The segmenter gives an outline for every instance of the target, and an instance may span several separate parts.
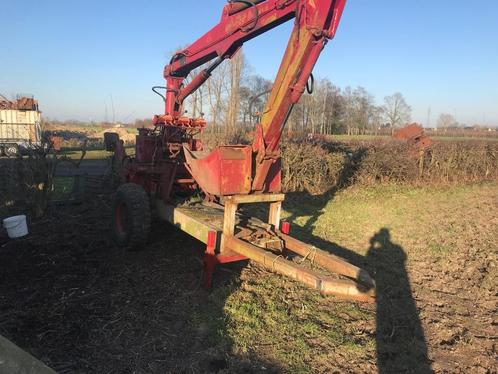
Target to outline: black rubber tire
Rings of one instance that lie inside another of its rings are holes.
[[[146,192],[140,185],[130,183],[119,186],[114,199],[113,208],[112,232],[115,243],[122,248],[138,250],[143,248],[147,242],[149,236],[151,225],[151,212],[149,199]]]
[[[7,157],[15,157],[19,154],[19,150],[17,145],[13,144],[9,144],[4,147],[4,152]]]

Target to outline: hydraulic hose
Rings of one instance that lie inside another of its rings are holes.
[[[244,32],[248,32],[254,29],[256,26],[259,20],[259,12],[256,3],[252,0],[229,0],[228,3],[231,4],[238,4],[236,3],[242,4],[247,6],[245,8],[241,8],[241,10],[251,7],[253,8],[255,17],[254,18],[253,22],[246,28],[242,28],[241,31]]]

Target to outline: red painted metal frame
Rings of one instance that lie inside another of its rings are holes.
[[[282,222],[281,226],[281,230],[283,234],[289,235],[290,233],[291,224],[288,222]]]
[[[210,200],[229,195],[261,193],[277,193],[281,191],[281,169],[280,140],[287,118],[303,93],[316,62],[328,40],[334,37],[347,0],[253,0],[251,5],[246,1],[234,0],[224,8],[220,22],[192,45],[176,53],[164,70],[167,90],[165,97],[165,114],[153,117],[154,129],[140,129],[137,139],[136,157],[125,164],[122,174],[123,181],[137,183],[143,186],[148,193],[160,196],[165,202],[177,191],[191,191],[201,188]],[[202,150],[202,143],[193,137],[207,125],[203,118],[188,118],[183,115],[182,102],[206,81],[214,70],[223,60],[231,58],[244,43],[294,18],[294,28],[267,104],[256,130],[252,147],[248,146],[244,152],[244,157],[225,155],[231,150],[218,148],[208,157],[198,157],[193,153]],[[185,79],[190,72],[206,63],[211,64],[195,76],[190,83],[185,85]],[[117,160],[125,160],[126,154]]]
[[[317,60],[328,40],[334,37],[347,0],[265,0],[254,2],[252,7],[245,2],[235,2],[227,5],[224,9],[220,23],[187,48],[176,53],[164,70],[167,90],[164,116],[155,116],[155,124],[178,126],[187,123],[195,123],[197,119],[185,119],[182,115],[182,105],[184,100],[204,83],[210,76],[212,72],[223,60],[231,58],[244,43],[294,18],[295,22],[294,28],[268,103],[256,132],[256,137],[253,143],[253,167],[250,174],[226,179],[226,190],[239,194],[259,192],[280,192],[280,139],[286,121],[293,107],[302,95]],[[188,162],[195,180],[210,180],[228,175],[237,175],[236,164],[231,168],[221,164],[191,158]],[[216,60],[195,76],[188,85],[184,85],[187,75],[194,69],[212,60]],[[224,195],[219,188],[210,189],[206,184],[200,187],[209,195]],[[251,188],[237,190],[237,186],[245,186],[245,178],[251,178]]]
[[[203,287],[206,289],[210,289],[212,286],[212,277],[216,269],[217,265],[248,260],[248,258],[244,256],[240,255],[234,255],[230,256],[222,255],[216,253],[217,241],[218,236],[216,231],[210,231],[208,234],[208,238],[207,242],[206,249],[203,261],[204,266],[203,281]],[[286,235],[290,234],[291,222],[281,222],[281,232]]]
[[[226,256],[218,254],[214,251],[216,250],[217,235],[216,231],[211,231],[208,233],[208,237],[206,249],[203,262],[204,263],[203,284],[204,289],[210,289],[212,286],[212,277],[214,272],[217,265],[222,264],[248,260],[247,257],[240,255]]]

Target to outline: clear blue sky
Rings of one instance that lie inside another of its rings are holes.
[[[59,119],[104,120],[107,105],[109,119],[112,119],[111,95],[114,103],[117,120],[128,121],[137,118],[146,118],[162,111],[162,102],[150,90],[151,85],[162,84],[162,70],[171,52],[180,46],[189,44],[218,22],[225,0],[173,0],[121,1],[3,0],[2,5],[2,49],[0,53],[0,92],[9,95],[17,93],[32,93],[37,97],[46,116]],[[316,76],[329,78],[340,87],[361,85],[374,95],[380,104],[383,97],[398,91],[403,93],[414,111],[414,120],[426,123],[428,108],[432,107],[432,126],[441,112],[452,113],[459,122],[498,125],[498,0],[465,0],[349,0],[336,39],[328,45],[315,71]],[[254,71],[272,80],[276,72],[291,28],[290,24],[247,44],[245,54]]]

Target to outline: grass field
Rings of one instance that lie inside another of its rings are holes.
[[[106,159],[112,156],[112,152],[108,152],[102,149],[87,150],[84,160],[101,160]],[[66,156],[74,160],[80,160],[82,152],[78,150],[63,150],[62,155]],[[134,154],[134,147],[126,147],[127,154]]]
[[[340,141],[365,141],[386,140],[390,140],[392,136],[382,135],[332,135],[328,136],[331,140]],[[498,137],[482,137],[460,136],[457,137],[453,136],[431,136],[431,140],[432,139],[436,141],[442,141],[446,142],[457,141],[459,142],[464,141],[479,141],[494,142],[498,141]]]
[[[208,326],[215,334],[214,343],[225,345],[239,356],[258,359],[286,372],[321,373],[342,372],[426,372],[430,366],[438,372],[456,372],[457,364],[469,372],[492,365],[492,330],[497,333],[492,314],[496,305],[498,226],[498,185],[482,185],[440,189],[436,188],[421,189],[389,187],[345,191],[335,196],[311,197],[291,196],[287,202],[285,215],[294,222],[293,235],[324,249],[344,256],[368,269],[376,278],[378,290],[377,306],[337,302],[319,295],[285,279],[253,267],[242,271],[240,288],[218,288],[211,296],[211,305],[224,310],[224,319],[212,318],[209,309],[194,313],[193,324]],[[475,307],[476,300],[488,307]]]
[[[343,302],[331,297],[324,297],[300,284],[265,270],[254,264],[239,263],[220,267],[215,276],[213,289],[209,292],[200,287],[204,246],[174,228],[155,221],[150,241],[142,251],[125,251],[113,245],[109,236],[112,201],[111,195],[97,193],[78,204],[59,205],[47,217],[30,223],[31,236],[20,241],[10,241],[0,236],[1,294],[4,301],[0,305],[2,334],[44,361],[59,372],[117,372],[160,373],[170,372],[271,373],[427,373],[492,373],[496,363],[498,259],[498,183],[458,187],[426,188],[383,186],[372,188],[352,188],[319,196],[288,194],[284,207],[286,219],[293,222],[291,234],[315,246],[339,255],[368,270],[376,281],[377,300],[375,304]],[[58,178],[56,192],[66,195],[73,187],[70,179]],[[311,256],[302,266],[313,266]]]
[[[477,141],[494,142],[498,141],[498,137],[479,137],[459,136],[455,137],[443,136],[434,136],[430,137],[434,140],[439,141],[456,141],[460,142],[467,141]]]

